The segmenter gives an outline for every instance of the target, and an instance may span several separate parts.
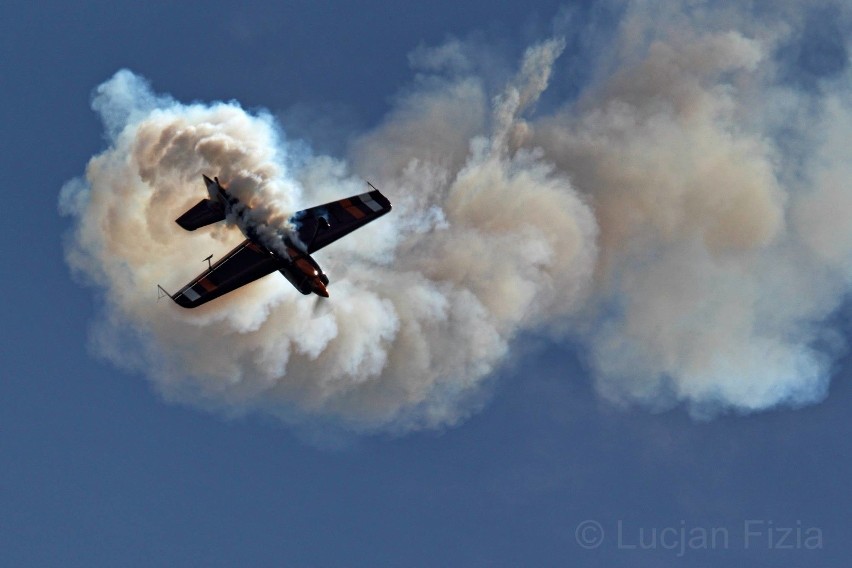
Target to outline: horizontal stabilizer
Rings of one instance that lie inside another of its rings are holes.
[[[193,231],[197,229],[225,219],[225,214],[224,209],[220,203],[207,199],[203,199],[198,203],[178,218],[176,221],[181,227],[188,231]]]

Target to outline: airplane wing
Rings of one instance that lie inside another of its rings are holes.
[[[176,221],[181,227],[188,231],[192,231],[205,226],[225,219],[225,214],[224,209],[220,203],[207,199],[203,199],[179,217]]]
[[[388,199],[375,187],[373,191],[311,208],[298,212],[293,216],[292,221],[297,227],[298,237],[306,247],[306,252],[310,254],[328,245],[349,233],[365,225],[390,211],[392,207]]]
[[[194,308],[269,274],[279,268],[277,260],[263,247],[247,239],[171,297],[179,305],[186,308]]]

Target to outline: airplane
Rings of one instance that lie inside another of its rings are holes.
[[[370,183],[371,191],[297,212],[291,218],[291,222],[296,228],[295,235],[281,233],[275,243],[261,237],[257,227],[246,213],[250,209],[220,184],[217,176],[212,179],[203,175],[209,195],[176,219],[176,223],[189,232],[230,217],[243,220],[238,224],[246,239],[216,263],[210,264],[210,257],[206,258],[208,268],[176,293],[171,295],[158,285],[159,290],[184,308],[195,308],[278,270],[301,293],[328,297],[328,278],[311,254],[389,212],[392,208],[390,201]]]

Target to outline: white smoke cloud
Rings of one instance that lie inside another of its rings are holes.
[[[740,11],[713,10],[701,2],[676,9],[644,3],[627,5],[611,52],[598,54],[596,74],[581,96],[551,113],[533,113],[537,102],[558,69],[563,40],[546,40],[526,50],[517,73],[495,94],[479,74],[483,44],[453,40],[434,49],[419,47],[411,59],[423,72],[380,125],[356,139],[349,160],[313,155],[286,139],[270,115],[248,113],[235,104],[187,105],[154,94],[144,80],[124,70],[99,87],[92,105],[104,120],[110,147],[90,161],[85,177],[63,187],[59,208],[75,220],[65,254],[72,269],[104,292],[104,307],[92,336],[97,350],[117,363],[146,372],[167,397],[233,412],[256,409],[293,421],[331,417],[356,430],[434,428],[457,423],[475,409],[486,378],[508,357],[513,339],[526,330],[544,330],[572,337],[588,348],[596,385],[613,401],[661,406],[684,401],[697,415],[729,408],[747,411],[813,402],[825,395],[836,336],[825,322],[844,299],[852,274],[852,230],[848,226],[850,162],[844,136],[852,122],[847,70],[821,80],[817,92],[782,82],[777,52],[784,42],[794,41],[805,19],[794,2],[757,21]],[[319,308],[275,274],[193,311],[152,301],[154,282],[175,290],[199,272],[206,254],[221,255],[243,238],[231,223],[187,234],[173,220],[205,194],[200,174],[218,175],[252,208],[252,216],[274,231],[297,209],[364,191],[358,174],[373,179],[393,201],[395,211],[316,255],[331,279],[331,298]],[[809,107],[785,122],[778,113]]]
[[[591,199],[599,225],[601,253],[597,269],[596,305],[587,337],[600,392],[613,400],[660,405],[683,399],[698,415],[729,407],[746,411],[818,401],[825,393],[831,360],[824,346],[837,338],[822,323],[841,302],[846,291],[837,280],[851,250],[816,258],[813,249],[839,248],[851,233],[840,212],[831,219],[825,209],[842,209],[849,193],[838,170],[850,157],[837,139],[826,139],[816,151],[801,144],[795,156],[786,155],[776,133],[780,120],[766,111],[813,105],[810,95],[779,85],[773,51],[792,34],[776,20],[758,24],[744,13],[702,12],[708,5],[695,3],[696,12],[668,10],[653,3],[632,5],[626,14],[620,50],[625,53],[613,70],[577,103],[536,121],[533,143]],[[851,107],[830,96],[823,107],[835,124],[842,124]],[[791,131],[789,118],[785,135],[811,140],[812,133]],[[793,161],[802,165],[793,176],[787,169]]]
[[[77,219],[68,251],[69,265],[105,290],[106,314],[98,325],[97,348],[118,361],[143,367],[168,396],[223,407],[262,407],[289,416],[301,414],[335,415],[354,427],[433,427],[456,422],[466,413],[465,403],[506,355],[509,342],[524,326],[569,313],[579,305],[593,269],[595,228],[592,212],[572,190],[568,180],[528,152],[509,153],[506,136],[519,121],[518,115],[544,88],[561,44],[551,40],[528,50],[523,69],[495,107],[492,133],[474,134],[483,123],[458,136],[455,147],[424,136],[434,151],[427,155],[410,139],[410,150],[421,158],[399,163],[400,172],[380,180],[395,203],[394,213],[348,237],[316,256],[333,279],[332,299],[316,314],[313,299],[303,297],[280,278],[269,277],[193,312],[168,304],[152,305],[152,285],[156,282],[175,288],[196,274],[207,251],[223,252],[243,238],[228,225],[186,234],[173,221],[203,194],[200,173],[216,173],[271,226],[280,225],[289,215],[302,207],[363,191],[362,182],[350,174],[346,164],[328,157],[302,157],[297,167],[269,115],[253,116],[234,104],[184,105],[152,94],[143,80],[124,70],[99,88],[93,104],[108,124],[111,146],[89,163],[85,182],[75,181],[63,189],[62,208]],[[378,144],[392,143],[393,129],[410,131],[455,107],[456,101],[443,90],[415,95],[426,104],[409,107],[409,125],[396,117],[373,135]],[[446,88],[468,92],[479,116],[487,116],[486,97],[470,79]],[[452,132],[458,123],[433,126]],[[129,339],[120,329],[135,330]]]

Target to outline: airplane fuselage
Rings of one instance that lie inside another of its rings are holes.
[[[221,203],[227,217],[240,216],[241,220],[237,224],[243,234],[256,246],[264,252],[274,257],[278,262],[278,270],[297,289],[304,294],[314,293],[323,297],[329,296],[326,286],[329,280],[315,260],[294,243],[290,237],[285,235],[279,235],[280,243],[269,243],[269,238],[264,238],[259,234],[257,226],[250,221],[249,207],[241,202],[221,186],[217,178],[211,180],[205,175],[204,177],[211,200]]]

